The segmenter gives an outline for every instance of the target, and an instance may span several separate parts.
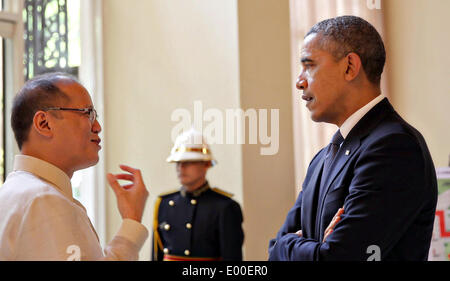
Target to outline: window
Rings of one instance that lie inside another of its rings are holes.
[[[23,12],[25,48],[24,58],[25,66],[25,81],[37,75],[50,72],[63,72],[71,74],[78,77],[80,61],[80,39],[79,35],[80,17],[79,11],[80,5],[80,0],[25,0]],[[83,197],[81,193],[81,185],[83,178],[83,173],[77,172],[72,178],[73,195],[76,200],[83,201]]]
[[[80,46],[79,45],[79,0],[49,0],[43,1],[29,0],[25,0],[25,6],[23,12],[23,17],[25,25],[25,31],[24,35],[25,43],[25,79],[28,80],[34,76],[42,73],[59,71],[69,73],[75,76],[78,76]]]
[[[24,23],[24,61],[25,69],[23,73],[24,79],[29,79],[39,74],[57,71],[69,73],[77,77],[90,93],[93,101],[101,120],[103,114],[101,36],[101,14],[102,0],[23,0],[22,18]],[[103,244],[105,232],[104,213],[104,176],[103,151],[99,151],[100,161],[95,167],[75,172],[71,180],[74,198],[80,201],[84,205],[102,243]]]
[[[2,56],[0,58],[0,65],[1,107],[1,124],[1,136],[0,141],[1,145],[0,172],[1,176],[0,179],[2,184],[8,172],[12,170],[12,165],[14,156],[18,151],[12,131],[9,125],[10,107],[11,102],[14,95],[20,88],[23,84],[23,43],[23,24],[21,15],[22,7],[22,2],[14,0],[4,0],[0,2],[0,48]]]

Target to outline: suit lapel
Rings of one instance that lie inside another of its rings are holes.
[[[319,200],[322,201],[329,189],[333,181],[340,172],[346,163],[358,149],[360,145],[361,139],[371,132],[374,127],[385,117],[386,113],[393,110],[387,98],[385,98],[376,105],[364,116],[361,119],[351,130],[338,151],[334,160],[330,167],[329,176],[324,183],[325,190],[323,198]]]
[[[359,138],[354,138],[348,140],[346,139],[338,151],[329,169],[329,176],[326,178],[322,178],[321,187],[323,190],[319,199],[317,209],[318,207],[315,223],[315,237],[322,237],[323,234],[320,228],[322,217],[322,210],[324,205],[324,201],[332,183],[336,177],[341,171],[349,159],[350,159],[360,146],[360,142]]]
[[[323,168],[324,158],[325,153],[326,149],[321,152],[322,155],[318,155],[318,162],[314,169],[313,174],[304,189],[303,194],[302,206],[301,211],[302,225],[302,229],[304,232],[304,236],[309,238],[313,237],[314,231],[314,227],[316,220],[316,211],[318,207],[317,203],[317,198],[315,201],[315,194],[318,194],[318,190],[320,187],[320,180]]]
[[[360,138],[351,138],[353,139],[345,140],[344,142],[338,151],[336,155],[335,159],[330,166],[329,175],[323,183],[325,188],[323,194],[322,198],[320,198],[320,203],[327,193],[332,183],[336,177],[341,171],[344,166],[347,162],[357,150],[360,145]]]
[[[334,180],[340,173],[347,162],[351,158],[361,145],[361,140],[372,131],[375,126],[390,112],[394,112],[394,110],[386,97],[372,108],[354,127],[349,133],[338,151],[334,160],[330,167],[329,175],[326,179],[322,179],[322,187],[324,191],[319,199],[316,224],[316,236],[320,234],[320,230],[322,210],[325,198]]]

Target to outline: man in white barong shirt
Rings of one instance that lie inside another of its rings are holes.
[[[4,184],[0,189],[0,260],[138,260],[139,252],[148,235],[148,231],[141,221],[148,193],[139,170],[123,165],[119,166],[125,173],[107,175],[108,181],[116,195],[118,208],[123,220],[117,234],[102,251],[97,235],[82,204],[72,197],[72,191],[70,179],[75,171],[95,165],[99,159],[98,152],[101,148],[99,134],[101,130],[89,93],[74,77],[61,73],[52,73],[38,76],[28,81],[14,98],[11,119],[11,123],[21,154],[15,157],[13,172],[8,175]],[[119,185],[118,179],[130,181],[130,184],[123,186]]]

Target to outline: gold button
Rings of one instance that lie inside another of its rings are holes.
[[[189,250],[185,250],[184,253],[187,257],[188,256],[190,255],[190,251]]]
[[[173,200],[170,200],[169,203],[170,206],[174,206],[174,204],[175,204]]]
[[[169,224],[165,224],[164,227],[164,229],[168,231],[170,229],[170,225]]]
[[[192,227],[193,226],[189,223],[186,223],[186,227],[187,229],[191,229]]]
[[[164,254],[168,254],[169,253],[169,249],[168,248],[164,248],[163,250]]]
[[[194,199],[192,199],[191,202],[192,205],[196,205],[197,203],[198,202]]]

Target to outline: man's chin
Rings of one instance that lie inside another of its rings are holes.
[[[85,162],[81,165],[80,164],[80,168],[76,170],[78,170],[85,169],[96,165],[99,161],[99,157],[98,156],[91,159],[90,160]]]
[[[329,117],[331,117],[323,113],[323,111],[319,112],[316,110],[314,110],[310,112],[310,116],[312,121],[317,122],[323,122],[328,123],[330,122]]]
[[[310,116],[312,121],[317,122],[322,122],[322,120],[321,116],[314,112],[311,112]]]
[[[190,181],[186,179],[184,181],[181,177],[181,179],[179,179],[180,184],[184,186],[187,185],[189,185]]]

